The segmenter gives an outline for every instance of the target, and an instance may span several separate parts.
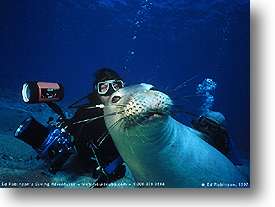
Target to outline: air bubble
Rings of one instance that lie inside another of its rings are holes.
[[[202,112],[208,112],[212,107],[214,103],[214,93],[217,85],[212,79],[208,78],[207,78],[200,84],[198,84],[196,94],[201,95],[204,97],[203,103],[201,107]]]

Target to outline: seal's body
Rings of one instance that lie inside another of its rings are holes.
[[[221,184],[225,187],[241,182],[245,182],[245,180],[236,167],[221,153],[201,139],[201,133],[178,122],[169,115],[170,111],[173,106],[172,100],[165,94],[155,90],[152,85],[143,84],[122,88],[112,95],[109,101],[109,105],[104,108],[104,115],[118,113],[113,116],[105,116],[106,125],[120,154],[129,167],[136,180],[142,182],[160,182],[165,184],[165,187],[200,187],[212,183],[214,188]]]

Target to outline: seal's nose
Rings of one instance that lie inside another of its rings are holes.
[[[121,96],[114,96],[111,101],[113,102],[111,103],[117,103],[121,98]]]
[[[154,87],[150,88],[151,91],[159,91],[156,87],[152,86]]]

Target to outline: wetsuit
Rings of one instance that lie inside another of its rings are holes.
[[[70,129],[71,134],[75,137],[75,145],[77,149],[78,153],[79,159],[82,163],[82,165],[86,170],[93,171],[98,167],[98,163],[102,167],[107,171],[107,177],[99,172],[99,180],[102,180],[102,182],[109,182],[115,180],[124,176],[125,172],[125,168],[122,164],[122,160],[113,142],[111,137],[108,132],[103,117],[90,122],[86,122],[72,125]],[[70,121],[74,123],[75,122],[84,120],[89,119],[103,115],[103,109],[99,108],[87,109],[84,107],[80,107],[75,113]],[[89,101],[88,105],[93,106],[101,103],[99,99],[95,95],[91,95],[88,99]],[[105,137],[102,143],[99,142],[103,139],[99,139]]]
[[[235,164],[238,165],[240,164],[240,160],[233,141],[229,136],[227,131],[224,127],[205,117],[201,117],[196,120],[192,120],[192,127],[197,130],[203,133],[205,136],[202,137],[203,140],[214,147],[222,153]]]

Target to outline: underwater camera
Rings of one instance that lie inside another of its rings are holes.
[[[63,99],[64,95],[64,90],[62,85],[57,83],[37,82],[32,81],[24,83],[23,87],[22,92],[23,101],[28,104],[39,103],[46,103],[59,117],[57,123],[53,124],[49,124],[49,126],[45,126],[37,121],[34,117],[30,117],[24,120],[20,125],[15,132],[14,136],[19,139],[28,144],[38,153],[37,159],[40,159],[44,161],[49,165],[49,169],[51,172],[55,172],[61,168],[71,155],[76,152],[73,142],[73,138],[67,130],[68,126],[65,115],[62,110],[55,102]]]

